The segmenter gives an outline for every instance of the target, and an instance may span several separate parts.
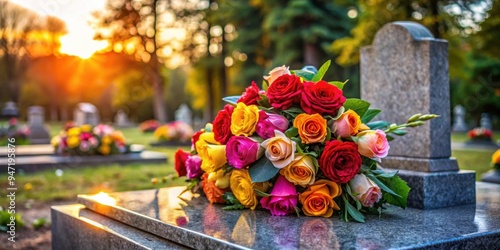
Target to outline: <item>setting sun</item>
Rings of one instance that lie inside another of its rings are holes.
[[[78,39],[78,36],[69,36],[67,35],[60,38],[61,44],[60,52],[64,54],[72,55],[77,56],[83,59],[87,59],[91,57],[95,52],[103,49],[107,47],[108,43],[105,41],[98,41],[92,40]]]

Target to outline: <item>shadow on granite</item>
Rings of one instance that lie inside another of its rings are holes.
[[[143,164],[148,163],[167,163],[167,158],[164,153],[149,151],[144,151],[139,153],[131,153],[118,155],[100,156],[101,155],[93,156],[65,156],[49,155],[27,156],[16,156],[15,159],[16,171],[32,172],[44,170],[48,169],[65,168],[84,166],[94,166],[106,164],[120,164],[139,163]],[[0,165],[6,167],[8,162],[8,158],[0,158]]]
[[[222,206],[209,204],[205,198],[187,192],[178,197],[185,187],[177,187],[152,190],[114,193],[107,195],[80,195],[77,201],[88,209],[105,216],[171,241],[196,249],[221,249],[244,248],[267,249],[297,249],[301,248],[312,249],[341,249],[360,248],[375,249],[398,248],[450,248],[491,247],[500,245],[500,185],[477,182],[477,205],[469,205],[431,210],[422,210],[409,208],[405,210],[390,206],[381,216],[368,216],[366,223],[344,222],[336,218],[327,219],[301,216],[274,217],[264,210],[223,211]]]

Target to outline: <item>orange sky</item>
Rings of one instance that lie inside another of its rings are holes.
[[[108,45],[106,41],[97,41],[93,40],[94,31],[88,24],[92,11],[104,9],[105,0],[21,0],[10,0],[10,1],[26,8],[34,11],[40,15],[43,16],[51,15],[59,18],[66,22],[68,32],[65,36],[61,37],[61,44],[62,42],[61,52],[66,54],[78,56],[82,58],[88,58],[96,51],[104,48]]]

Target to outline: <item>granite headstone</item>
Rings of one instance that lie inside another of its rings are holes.
[[[454,158],[450,158],[451,154],[450,131],[450,96],[448,69],[448,45],[446,40],[435,39],[429,30],[420,24],[412,22],[394,22],[385,25],[378,31],[372,45],[361,49],[361,97],[371,103],[373,107],[383,110],[378,119],[399,123],[404,123],[412,114],[421,113],[439,114],[439,118],[431,120],[423,126],[411,129],[406,136],[398,138],[390,143],[391,148],[389,156],[382,160],[382,167],[401,170],[400,174],[408,183],[412,189],[409,196],[408,205],[419,208],[435,208],[475,203],[475,173],[459,171],[458,164]]]
[[[2,110],[1,114],[2,118],[7,119],[8,119],[19,116],[19,110],[15,103],[13,102],[6,102]]]
[[[79,103],[75,109],[74,112],[74,116],[73,118],[76,125],[81,125],[85,124],[96,125],[100,122],[99,116],[99,112],[97,108],[97,107],[92,104],[88,103]]]
[[[181,121],[187,124],[191,125],[192,123],[192,112],[188,105],[186,104],[181,104],[177,110],[175,112],[175,120],[177,121]]]
[[[134,125],[130,122],[130,121],[126,113],[122,110],[118,110],[118,111],[115,117],[115,126],[120,127],[129,127]]]
[[[464,107],[460,105],[456,105],[453,110],[454,114],[453,124],[452,131],[455,132],[467,132],[468,130],[467,125],[465,119],[466,111]]]
[[[40,106],[32,106],[28,108],[28,124],[30,131],[29,139],[31,144],[46,144],[50,143],[50,135],[47,128],[45,127],[44,120],[45,119],[44,112],[44,108]]]
[[[488,114],[486,113],[482,113],[481,116],[480,123],[480,127],[483,128],[487,129],[492,130],[492,122]]]

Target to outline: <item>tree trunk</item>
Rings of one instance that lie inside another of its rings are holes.
[[[227,80],[227,76],[225,62],[226,53],[225,48],[226,45],[224,35],[225,37],[225,33],[223,29],[222,36],[222,40],[221,44],[222,46],[220,58],[221,62],[220,71],[220,81],[221,97],[223,97],[227,96],[227,84],[228,86]],[[222,109],[224,105],[221,101],[221,105],[220,109]]]
[[[68,113],[66,107],[63,105],[61,105],[60,113],[61,115],[61,121],[66,122],[69,120],[68,117]]]
[[[433,21],[432,27],[431,25],[432,32],[436,38],[441,38],[440,25],[439,7],[438,4],[439,4],[437,0],[431,0],[430,3],[430,7],[432,15]]]
[[[158,17],[156,12],[158,0],[153,0],[152,13],[154,19],[153,23],[154,35],[152,38],[153,43],[155,48],[151,55],[150,61],[147,64],[151,66],[149,71],[153,86],[154,91],[153,98],[153,105],[155,118],[159,121],[163,123],[167,122],[167,114],[165,102],[164,97],[164,84],[163,79],[160,72],[160,67],[156,51],[157,45],[156,37],[157,33],[157,21]]]
[[[207,74],[207,100],[208,104],[205,119],[206,117],[206,121],[210,121],[211,122],[214,118],[214,112],[215,108],[214,99],[214,93],[215,91],[213,77],[213,72],[212,67],[208,66],[206,70]]]
[[[318,64],[319,59],[319,54],[317,46],[314,44],[306,42],[304,44],[304,56],[303,54],[304,60],[304,65],[317,67],[318,69],[319,63]]]
[[[51,104],[50,107],[50,119],[52,122],[56,122],[58,119],[58,115],[57,106],[55,104]]]

